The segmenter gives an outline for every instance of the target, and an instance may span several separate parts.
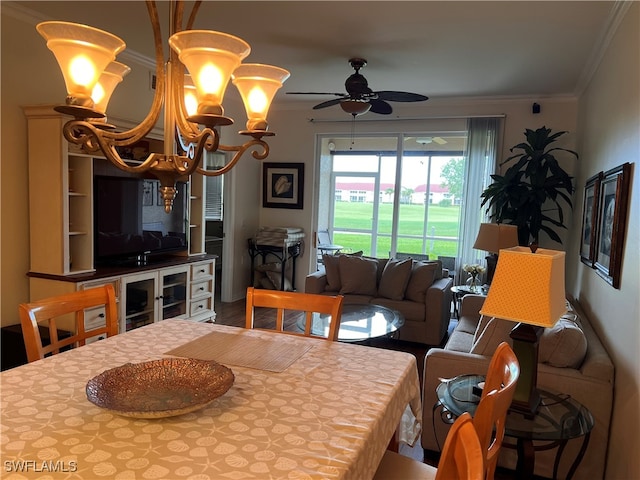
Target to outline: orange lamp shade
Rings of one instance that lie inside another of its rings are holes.
[[[66,104],[71,105],[79,105],[84,107],[93,108],[94,103],[91,97],[94,88],[109,63],[115,60],[116,55],[125,49],[125,43],[119,38],[109,33],[89,26],[66,22],[51,21],[38,24],[35,29],[47,40],[47,47],[54,53],[64,77],[68,96]]]
[[[189,72],[196,89],[198,100],[198,114],[223,115],[222,103],[225,91],[232,73],[250,52],[249,44],[237,37],[219,32],[200,30],[187,30],[176,33],[169,38],[169,43]]]
[[[234,72],[232,81],[239,91],[242,97],[247,116],[247,129],[251,131],[260,130],[267,130],[268,126],[266,119],[272,101],[277,91],[288,78],[290,74],[287,70],[274,66],[258,64],[242,64]]]
[[[486,299],[480,312],[483,315],[545,327],[553,326],[566,311],[564,266],[565,262],[565,252],[543,249],[539,249],[534,253],[527,247],[515,247],[500,250],[495,274]]]

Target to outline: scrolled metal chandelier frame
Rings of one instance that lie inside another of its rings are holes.
[[[170,212],[176,195],[176,181],[195,173],[207,176],[218,176],[230,171],[249,149],[256,160],[264,160],[269,154],[269,146],[262,137],[275,135],[268,130],[266,117],[272,98],[290,73],[278,67],[258,64],[241,64],[241,60],[249,54],[251,48],[243,40],[224,33],[192,29],[201,1],[195,2],[187,23],[183,30],[184,1],[171,1],[171,30],[169,56],[165,63],[159,16],[155,1],[147,0],[146,4],[154,35],[156,70],[156,90],[151,108],[144,120],[130,130],[119,132],[106,122],[106,104],[114,88],[130,69],[120,63],[121,72],[96,74],[95,82],[82,85],[72,78],[73,61],[86,60],[86,45],[104,55],[106,48],[90,42],[97,37],[112,45],[104,64],[115,65],[115,55],[123,50],[125,45],[119,38],[89,26],[62,22],[43,22],[36,27],[56,56],[64,75],[68,93],[65,105],[54,107],[57,111],[75,117],[64,124],[63,133],[68,142],[81,145],[89,153],[102,152],[109,161],[121,170],[135,174],[149,172],[161,181],[160,192],[163,198],[165,211]],[[233,124],[233,119],[224,116],[222,98],[230,77],[241,94],[248,117],[246,129],[238,133],[252,138],[241,145],[224,145],[220,143],[219,127]],[[131,146],[148,136],[159,120],[164,103],[164,152],[151,154],[137,166],[129,163],[119,155],[118,147]],[[207,171],[201,164],[204,151],[236,152],[223,167]],[[185,65],[191,76],[195,87],[198,105],[197,112],[188,112],[185,103]],[[102,83],[105,91],[109,90],[107,78],[111,79],[112,86],[102,104],[93,98],[96,84]],[[219,75],[217,60],[206,57],[213,52],[220,57],[219,64],[231,71]],[[208,44],[210,38],[232,47]],[[216,84],[217,94],[207,90],[211,84]],[[177,153],[176,137],[183,153]],[[195,65],[189,57],[198,57]],[[101,73],[106,68],[98,66]]]

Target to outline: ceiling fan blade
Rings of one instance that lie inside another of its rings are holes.
[[[344,98],[338,98],[330,100],[321,103],[314,106],[313,109],[320,109],[328,107],[339,104],[343,99]]]
[[[444,139],[440,137],[433,137],[433,141],[441,145],[447,144],[448,142]]]
[[[391,114],[393,110],[391,106],[386,102],[382,100],[378,99],[371,99],[369,102],[371,106],[370,111],[374,113],[381,114]]]
[[[380,100],[390,101],[397,102],[413,102],[424,101],[428,100],[428,97],[423,95],[413,93],[397,91],[381,91],[375,92]]]

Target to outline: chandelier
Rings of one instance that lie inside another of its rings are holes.
[[[165,62],[158,12],[155,1],[146,0],[146,4],[154,35],[156,70],[156,89],[152,106],[145,119],[130,130],[120,132],[106,122],[107,104],[115,88],[130,70],[127,66],[115,61],[116,55],[124,50],[125,44],[121,39],[107,32],[85,25],[54,21],[40,23],[35,27],[47,42],[47,46],[54,54],[62,71],[67,91],[66,104],[57,106],[54,110],[75,117],[64,124],[63,133],[68,142],[78,144],[91,153],[102,152],[109,161],[122,170],[132,173],[148,172],[158,178],[165,211],[170,213],[176,193],[176,180],[196,173],[207,176],[218,176],[230,171],[246,151],[250,150],[254,159],[263,160],[269,155],[269,146],[262,138],[275,135],[268,130],[267,113],[275,93],[289,76],[289,72],[279,67],[260,64],[240,64],[250,54],[250,46],[240,38],[221,32],[191,29],[201,2],[195,2],[186,26],[182,29],[184,8],[184,1],[171,1],[171,28],[169,56]],[[219,127],[233,124],[233,119],[225,116],[221,102],[230,79],[240,92],[248,118],[245,130],[238,133],[251,138],[241,145],[224,145],[220,143]],[[164,152],[151,154],[139,164],[135,165],[121,158],[117,148],[131,146],[147,136],[159,119],[164,103]],[[229,162],[217,170],[205,170],[201,164],[204,150],[212,152],[236,152]]]

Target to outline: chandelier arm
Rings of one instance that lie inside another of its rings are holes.
[[[109,161],[119,168],[130,173],[138,173],[146,171],[157,162],[157,154],[152,154],[144,161],[138,165],[134,166],[128,165],[120,156],[115,147],[115,144],[104,138],[107,132],[95,127],[92,123],[81,120],[72,120],[65,124],[63,130],[63,134],[67,141],[85,146],[87,151],[94,152],[102,152]]]
[[[144,138],[153,128],[159,119],[164,101],[164,97],[165,83],[166,79],[164,69],[164,57],[160,24],[157,8],[155,1],[150,0],[146,0],[146,4],[153,31],[155,48],[156,66],[156,90],[151,108],[145,119],[141,123],[129,130],[121,132],[105,132],[102,136],[113,140],[115,145],[130,145]]]
[[[258,139],[253,139],[240,146],[231,146],[219,145],[217,149],[229,152],[234,151],[236,152],[230,162],[225,165],[225,166],[215,170],[206,170],[201,167],[196,168],[197,173],[207,176],[218,176],[226,173],[231,170],[249,148],[258,146],[262,147],[262,152],[255,151],[251,152],[253,157],[258,160],[263,160],[269,155],[269,147],[267,143]]]
[[[194,3],[194,4],[189,18],[186,26],[186,30],[191,30],[195,21],[198,11],[202,2],[203,1],[199,0]]]

